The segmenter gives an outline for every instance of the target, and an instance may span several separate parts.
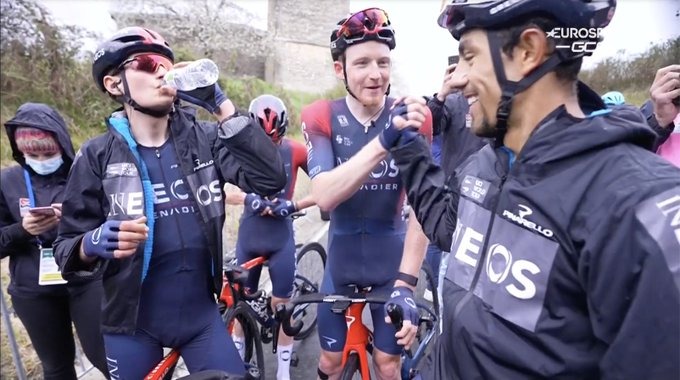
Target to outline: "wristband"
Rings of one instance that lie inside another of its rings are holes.
[[[396,279],[402,281],[411,286],[417,286],[418,279],[419,278],[412,275],[402,272],[398,272]]]

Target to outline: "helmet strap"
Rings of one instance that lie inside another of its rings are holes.
[[[343,52],[342,61],[342,66],[343,70],[344,82],[345,88],[348,94],[355,98],[355,99],[361,103],[361,102],[352,92],[349,87],[348,82],[346,67],[346,59]]]
[[[499,147],[503,145],[503,141],[508,128],[508,122],[511,112],[513,99],[515,95],[527,89],[542,77],[553,69],[566,59],[558,53],[553,54],[550,58],[541,64],[528,75],[518,81],[511,81],[507,79],[502,59],[502,40],[498,33],[493,31],[488,31],[487,33],[494,70],[501,90],[501,98],[499,102],[496,117],[496,128],[495,146]]]
[[[162,110],[156,110],[141,106],[135,101],[134,101],[130,95],[128,83],[126,77],[125,69],[121,73],[123,88],[123,92],[122,99],[129,105],[134,109],[140,112],[153,117],[160,117],[167,116],[172,110],[174,105],[171,105],[168,109]]]

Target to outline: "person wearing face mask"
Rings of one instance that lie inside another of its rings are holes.
[[[312,197],[322,211],[331,212],[328,263],[321,288],[322,293],[335,292],[342,294],[360,292],[387,293],[396,282],[401,299],[412,298],[419,267],[415,269],[416,277],[402,272],[412,270],[398,266],[403,252],[408,251],[421,258],[425,253],[427,240],[413,216],[406,225],[401,216],[404,194],[399,171],[384,147],[400,143],[400,136],[390,125],[390,112],[392,108],[404,110],[397,99],[390,97],[391,51],[396,46],[395,33],[386,12],[377,8],[369,8],[352,14],[338,22],[331,32],[330,47],[336,77],[344,83],[347,96],[333,100],[319,100],[302,109],[302,128],[306,143]],[[340,373],[343,347],[345,343],[347,326],[344,315],[331,312],[331,306],[320,304],[318,308],[318,329],[321,352],[318,371],[320,379],[336,379]],[[394,379],[398,377],[403,335],[387,322],[382,307],[371,306],[374,335],[373,359],[379,379]],[[423,135],[431,139],[431,118],[427,117],[423,131]],[[413,321],[404,321],[404,326],[409,326]]]
[[[45,379],[77,379],[74,366],[75,346],[72,325],[73,323],[86,356],[102,373],[107,374],[107,369],[103,342],[99,327],[102,287],[100,277],[90,281],[65,283],[60,275],[52,254],[53,243],[57,235],[57,228],[61,215],[61,204],[69,170],[75,154],[65,122],[56,110],[44,104],[24,103],[17,111],[16,115],[5,124],[14,159],[19,164],[0,170],[0,258],[10,257],[10,281],[8,291],[11,296],[13,307],[26,329],[41,363]],[[47,206],[47,214],[39,214],[29,209]]]
[[[66,189],[55,256],[66,279],[80,279],[103,274],[102,328],[111,378],[142,379],[161,359],[165,347],[179,350],[190,373],[206,370],[219,370],[243,376],[245,368],[221,318],[216,300],[222,288],[222,229],[225,218],[223,187],[227,181],[246,191],[268,196],[276,193],[286,184],[286,175],[278,150],[262,129],[246,115],[240,115],[217,84],[181,93],[163,83],[167,71],[184,65],[174,63],[174,52],[158,32],[142,27],[129,27],[120,30],[100,43],[94,54],[92,65],[94,85],[122,107],[106,118],[106,132],[85,142],[74,162]],[[218,123],[198,121],[194,110],[179,106],[180,99],[206,109],[217,119]]]

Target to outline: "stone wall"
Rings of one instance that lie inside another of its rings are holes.
[[[316,93],[324,92],[334,87],[338,82],[333,71],[329,47],[329,39],[332,30],[338,21],[349,13],[349,0],[269,0],[268,30],[273,41],[274,49],[274,55],[268,59],[266,67],[265,80],[295,90]]]
[[[112,15],[119,27],[134,25],[146,26],[159,32],[175,46],[183,45],[193,57],[210,57],[218,63],[223,74],[229,76],[254,76],[291,90],[319,93],[329,90],[338,83],[333,71],[329,48],[329,36],[335,24],[349,13],[349,0],[269,0],[268,19],[268,30],[257,29],[249,25],[226,22],[201,22],[201,14],[164,15],[132,12],[128,9],[122,9]],[[239,11],[231,8],[230,12]]]

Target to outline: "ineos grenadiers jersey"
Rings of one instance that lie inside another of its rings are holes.
[[[241,248],[248,252],[270,253],[277,251],[286,244],[293,232],[291,218],[283,219],[270,216],[263,216],[252,211],[248,208],[244,208],[238,231],[238,241]],[[282,160],[286,174],[287,180],[285,187],[277,195],[268,198],[292,199],[294,194],[297,172],[300,167],[307,173],[307,153],[304,145],[298,142],[285,137],[277,147]],[[266,233],[268,239],[262,239],[262,233]]]
[[[401,216],[404,197],[399,171],[392,158],[390,154],[374,168],[355,194],[340,204],[332,211],[329,233],[329,272],[336,286],[351,284],[366,286],[380,285],[392,280],[397,273],[402,254],[405,224]],[[347,161],[370,141],[380,134],[389,120],[390,110],[394,99],[388,98],[380,116],[371,126],[365,127],[351,113],[344,98],[331,101],[319,100],[304,108],[302,112],[302,127],[307,146],[309,175],[312,179],[320,173],[330,170]],[[424,127],[424,133],[431,134],[430,124]]]
[[[278,150],[282,159],[287,179],[286,185],[282,191],[274,196],[277,198],[290,200],[293,198],[295,187],[298,168],[301,168],[306,174],[308,172],[307,167],[307,153],[304,145],[297,141],[287,138],[283,138],[278,146]]]

